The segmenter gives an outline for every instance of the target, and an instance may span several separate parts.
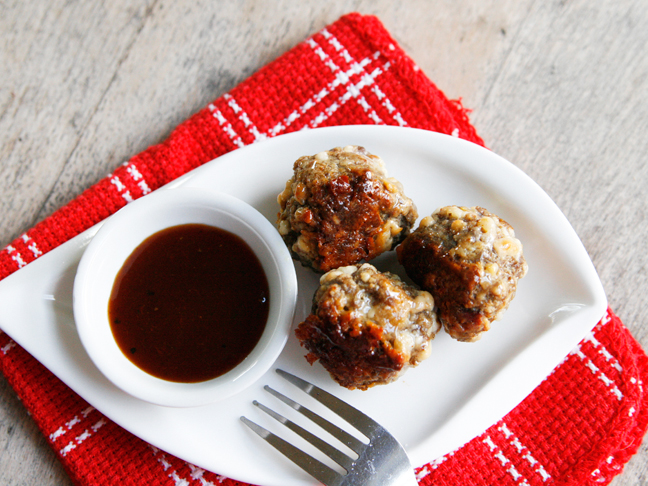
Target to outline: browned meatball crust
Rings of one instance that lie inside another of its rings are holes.
[[[294,257],[319,272],[370,260],[384,252],[392,249],[407,235],[417,218],[416,206],[403,193],[402,185],[393,178],[388,178],[382,159],[357,146],[348,146],[299,158],[294,164],[294,175],[287,183],[285,189],[278,197],[280,208],[277,224],[280,233]]]
[[[397,249],[398,258],[411,279],[434,296],[438,314],[446,332],[459,341],[476,341],[489,329],[492,322],[502,316],[516,293],[518,280],[527,273],[527,265],[522,253],[522,244],[515,236],[513,228],[504,220],[480,207],[471,208],[448,205],[422,220],[418,228],[407,237]]]
[[[312,365],[317,359],[339,384],[350,389],[366,389],[379,384],[386,384],[395,380],[410,367],[416,366],[430,354],[431,341],[440,328],[434,309],[434,301],[431,295],[403,282],[396,275],[378,272],[371,264],[342,267],[328,272],[321,277],[320,285],[313,298],[312,312],[296,329],[297,339],[309,352],[306,358]]]

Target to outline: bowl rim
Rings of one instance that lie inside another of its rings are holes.
[[[298,288],[295,267],[286,245],[276,229],[261,213],[245,202],[225,193],[203,189],[179,187],[160,189],[130,203],[106,220],[84,251],[75,276],[73,290],[73,307],[74,319],[81,342],[93,363],[110,382],[130,395],[153,404],[172,407],[187,407],[205,405],[234,395],[253,383],[269,369],[279,356],[285,345],[292,327]],[[218,377],[200,383],[179,383],[160,379],[141,370],[122,353],[114,340],[108,318],[108,301],[116,273],[122,266],[124,261],[145,238],[165,228],[187,223],[203,223],[222,228],[237,234],[250,246],[261,262],[268,281],[270,293],[269,315],[265,330],[252,352],[235,368]]]

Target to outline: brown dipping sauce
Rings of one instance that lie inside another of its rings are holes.
[[[108,312],[113,334],[120,349],[135,365],[152,375],[173,382],[196,383],[217,377],[232,369],[246,358],[258,342],[265,328],[269,310],[269,286],[261,264],[251,249],[240,237],[222,229],[202,224],[186,224],[165,229],[149,237],[136,248],[126,261],[115,279],[110,299]]]

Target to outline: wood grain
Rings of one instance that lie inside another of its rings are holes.
[[[459,98],[472,110],[471,119],[489,147],[524,170],[550,194],[576,229],[600,274],[611,306],[645,348],[648,343],[648,260],[647,252],[648,112],[648,3],[642,0],[535,0],[333,1],[166,2],[162,0],[124,1],[2,0],[0,10],[0,247],[69,201],[134,154],[164,139],[178,123],[314,32],[351,10],[376,15],[429,77],[451,98]],[[7,485],[67,485],[69,479],[4,378],[0,378],[0,482]],[[648,450],[645,445],[612,484],[618,486],[642,484],[648,481]]]

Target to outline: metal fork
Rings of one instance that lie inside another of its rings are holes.
[[[317,424],[356,453],[358,457],[352,458],[296,424],[263,405],[255,400],[253,404],[302,437],[342,467],[347,473],[340,473],[243,416],[241,420],[262,438],[320,482],[327,486],[414,486],[418,484],[412,467],[404,448],[390,433],[368,416],[343,401],[314,385],[282,370],[276,369],[278,374],[327,407],[346,421],[366,437],[369,442],[364,442],[303,406],[266,385],[264,389]]]

